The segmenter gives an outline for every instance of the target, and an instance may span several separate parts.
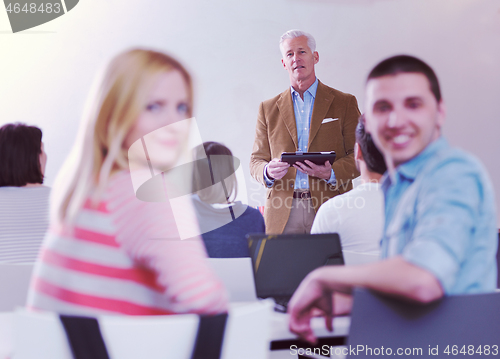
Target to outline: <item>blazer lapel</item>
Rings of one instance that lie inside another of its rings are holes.
[[[334,98],[333,93],[324,85],[318,80],[318,86],[315,99],[312,116],[311,117],[310,131],[309,133],[308,148],[310,148],[311,144],[315,137],[329,109]]]
[[[295,149],[299,148],[298,147],[298,139],[294,111],[294,107],[293,102],[291,96],[290,88],[282,93],[280,97],[277,101],[277,106],[279,110],[280,116],[286,127],[295,145]]]

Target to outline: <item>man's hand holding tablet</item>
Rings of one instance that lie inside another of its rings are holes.
[[[329,161],[325,161],[324,165],[317,165],[312,162],[308,160],[305,160],[304,163],[300,162],[297,162],[292,166],[303,173],[307,174],[307,175],[327,180],[331,177],[331,165]]]
[[[281,161],[289,164],[304,174],[326,180],[330,179],[331,173],[331,164],[335,161],[336,155],[334,151],[329,152],[298,152],[292,153],[284,152],[281,156]]]
[[[283,178],[286,174],[290,165],[289,163],[283,162],[279,159],[278,158],[274,158],[267,166],[267,175],[270,179],[277,180]]]

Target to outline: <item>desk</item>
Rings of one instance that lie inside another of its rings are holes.
[[[273,312],[271,316],[270,335],[270,351],[287,351],[287,358],[293,358],[290,354],[290,345],[296,345],[299,347],[305,347],[303,342],[299,341],[295,335],[288,330],[289,315],[283,313]],[[323,318],[313,318],[311,322],[312,327],[317,337],[320,338],[320,346],[323,345],[335,346],[344,344],[349,331],[351,321],[350,317],[335,317],[333,323],[334,331],[330,332],[326,329]],[[7,359],[13,348],[13,328],[14,312],[5,312],[0,314],[0,359]],[[232,308],[246,305],[243,302],[236,304],[232,304]]]
[[[333,321],[334,332],[329,332],[325,325],[324,319],[320,317],[313,318],[311,321],[312,328],[318,338],[327,337],[347,337],[349,331],[351,320],[350,316],[342,316],[338,317],[335,317]],[[271,318],[270,341],[274,342],[276,341],[297,340],[297,336],[289,331],[288,327],[289,319],[289,314],[272,311]],[[229,307],[234,308],[243,307],[253,302],[238,302],[236,303],[231,303]],[[266,301],[273,301],[270,299],[266,299]]]
[[[333,322],[334,332],[329,332],[326,327],[324,319],[318,317],[312,319],[311,324],[316,336],[320,338],[323,337],[346,337],[348,334],[351,320],[349,316],[344,316],[342,317],[335,317]],[[270,340],[273,341],[295,340],[297,339],[296,335],[290,332],[288,328],[289,316],[288,314],[274,312],[271,318],[271,331]]]
[[[289,314],[274,312],[271,318],[270,349],[271,353],[280,351],[284,354],[281,356],[270,354],[269,358],[297,358],[291,355],[290,349],[293,344],[297,348],[311,348],[313,347],[297,339],[296,335],[290,332],[288,328]],[[333,324],[334,332],[329,332],[326,327],[324,319],[320,317],[311,319],[311,325],[318,340],[317,348],[321,348],[325,345],[330,346],[340,346],[345,345],[350,326],[351,318],[347,316],[333,318]]]
[[[13,332],[14,312],[0,312],[0,359],[5,359],[10,358],[10,356],[13,351]]]

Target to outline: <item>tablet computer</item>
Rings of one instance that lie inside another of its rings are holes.
[[[330,151],[328,152],[286,152],[282,153],[281,157],[281,161],[288,163],[291,165],[295,164],[297,162],[301,162],[305,164],[304,160],[308,160],[312,162],[317,165],[323,165],[328,160],[332,165],[336,158],[336,151]]]

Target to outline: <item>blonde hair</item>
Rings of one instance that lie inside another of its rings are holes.
[[[56,180],[52,202],[52,219],[59,223],[72,222],[86,199],[91,195],[94,203],[98,200],[107,183],[112,171],[128,169],[127,149],[122,144],[146,105],[148,96],[156,82],[159,74],[172,71],[179,71],[185,80],[188,91],[188,117],[192,116],[192,102],[193,94],[191,77],[182,64],[170,56],[160,52],[144,49],[131,49],[116,56],[107,67],[102,80],[79,133],[79,137]]]
[[[194,149],[195,164],[193,170],[193,188],[197,193],[201,200],[208,203],[233,203],[237,195],[237,181],[235,175],[235,170],[237,165],[231,151],[225,145],[215,142],[206,142]],[[223,181],[223,190],[218,184]]]

